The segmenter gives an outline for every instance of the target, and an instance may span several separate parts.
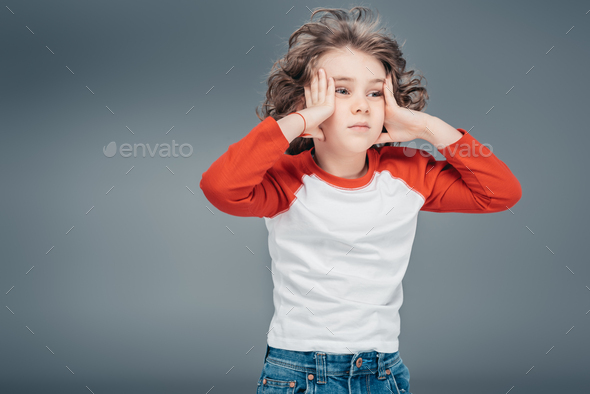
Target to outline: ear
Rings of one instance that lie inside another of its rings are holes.
[[[305,98],[303,97],[301,97],[296,107],[296,111],[300,111],[300,110],[304,109],[305,105]]]

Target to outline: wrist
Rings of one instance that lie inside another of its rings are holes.
[[[304,131],[306,127],[306,121],[303,114],[295,113],[290,113],[277,121],[278,124],[285,137],[289,143],[301,135]]]
[[[427,124],[426,137],[424,138],[438,149],[442,149],[447,146],[452,144],[459,140],[464,135],[455,128],[436,116],[428,115]]]
[[[309,136],[309,134],[306,134],[307,124],[305,117],[298,111],[296,111],[289,114],[290,115],[297,115],[301,117],[304,123],[304,125],[303,130],[299,136]]]

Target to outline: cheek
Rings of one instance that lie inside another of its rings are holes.
[[[328,124],[335,124],[342,121],[343,117],[342,114],[342,110],[335,106],[333,114],[325,120],[324,121],[323,123]]]
[[[385,110],[385,105],[382,103],[378,103],[373,106],[373,113],[375,117],[375,118],[380,119],[378,118],[382,119],[384,118]]]

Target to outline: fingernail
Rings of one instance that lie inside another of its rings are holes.
[[[305,133],[300,135],[302,137],[311,136],[311,134]]]

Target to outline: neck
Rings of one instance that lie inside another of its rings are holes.
[[[363,162],[363,166],[361,170],[351,175],[349,171],[347,174],[346,170],[342,171],[343,165],[326,162],[325,158],[318,160],[315,154],[315,148],[311,152],[312,157],[317,166],[323,170],[335,176],[348,179],[355,179],[360,178],[367,174],[369,166],[368,152],[365,153],[365,158]]]

